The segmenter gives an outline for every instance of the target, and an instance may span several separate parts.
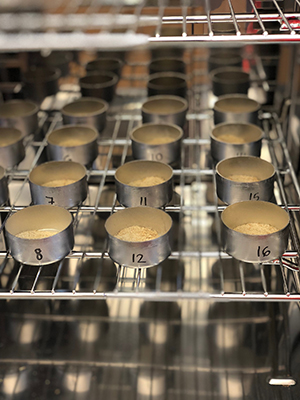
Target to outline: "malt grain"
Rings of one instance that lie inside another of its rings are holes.
[[[236,175],[229,175],[227,178],[233,181],[240,182],[257,182],[261,180],[257,177],[256,176],[244,175],[234,174]]]
[[[254,223],[249,223],[240,225],[233,229],[236,231],[244,234],[253,235],[265,235],[273,233],[278,231],[278,228],[275,227],[269,224],[259,223],[258,223],[252,222]]]
[[[141,187],[147,187],[156,185],[160,184],[165,181],[164,180],[163,178],[156,176],[149,176],[144,178],[135,180],[130,182],[129,183],[130,186]]]
[[[18,234],[16,236],[23,239],[41,239],[50,237],[54,235],[59,232],[58,230],[54,229],[39,229],[35,230],[30,230],[21,232]]]
[[[157,231],[151,228],[140,226],[135,225],[121,229],[117,234],[116,237],[121,240],[133,242],[141,242],[154,239],[158,237],[159,236]]]
[[[163,136],[161,137],[155,137],[151,138],[148,140],[147,141],[148,144],[154,144],[154,145],[170,143],[170,142],[174,141],[174,138],[169,136]]]
[[[42,186],[49,187],[59,187],[68,185],[73,183],[77,181],[73,179],[58,179],[56,180],[49,181],[47,182],[42,184]]]
[[[231,133],[225,133],[220,135],[219,134],[218,138],[220,141],[228,143],[239,144],[247,143],[248,141],[243,137],[237,134]]]

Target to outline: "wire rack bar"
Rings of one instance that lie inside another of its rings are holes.
[[[181,10],[181,15],[173,15],[172,9],[163,2],[159,1],[156,7],[146,1],[132,7],[125,4],[120,4],[110,7],[110,11],[104,13],[96,6],[81,7],[81,2],[70,2],[69,6],[64,6],[64,12],[54,13],[46,8],[36,12],[22,12],[22,8],[18,8],[18,12],[3,12],[0,16],[0,51],[17,51],[45,49],[53,50],[57,49],[97,49],[132,48],[149,43],[165,42],[174,43],[224,43],[229,41],[227,37],[213,33],[212,22],[233,22],[236,31],[236,35],[231,35],[230,41],[248,43],[279,43],[288,41],[292,43],[299,42],[300,38],[296,33],[296,28],[291,26],[290,19],[300,19],[300,13],[283,12],[277,1],[273,0],[274,7],[276,11],[269,14],[259,11],[252,0],[249,0],[253,13],[235,13],[231,0],[227,0],[229,12],[222,14],[214,14],[210,12],[209,2],[205,2],[204,11],[195,5],[188,4],[183,0],[178,5]],[[182,31],[176,36],[161,36],[163,25],[182,24]],[[239,27],[239,23],[257,23],[261,29],[261,33],[244,34]],[[195,35],[193,27],[196,24],[206,24],[207,34]],[[269,33],[264,24],[268,22],[278,22],[278,28]],[[149,35],[149,30],[143,33],[143,28],[153,27],[153,33]],[[113,32],[113,28],[124,29],[124,33]],[[99,30],[98,33],[87,33],[89,29]],[[143,11],[151,7],[151,13]],[[191,34],[188,27],[191,23],[192,27]],[[280,25],[284,23],[284,30]],[[299,3],[295,0],[295,5]]]
[[[79,298],[90,299],[111,297],[153,299],[169,301],[185,299],[244,300],[298,301],[300,295],[297,239],[293,240],[293,246],[286,251],[282,259],[256,266],[258,285],[257,291],[249,289],[248,267],[241,263],[237,264],[237,283],[235,292],[228,288],[228,279],[225,261],[232,260],[230,256],[221,251],[217,244],[211,249],[201,245],[201,223],[213,217],[218,225],[219,214],[225,207],[217,204],[217,199],[202,202],[200,188],[208,182],[214,184],[214,172],[210,167],[204,168],[200,161],[200,156],[209,145],[209,140],[200,136],[199,124],[206,119],[211,118],[211,112],[207,109],[200,109],[194,104],[195,92],[191,91],[191,112],[188,116],[189,138],[183,139],[181,167],[174,170],[177,188],[181,194],[177,200],[165,207],[165,212],[176,213],[179,220],[178,245],[169,258],[170,262],[185,263],[185,272],[191,266],[190,272],[199,271],[197,275],[190,277],[179,268],[174,277],[175,287],[167,292],[163,290],[165,268],[160,265],[152,278],[153,286],[147,290],[148,271],[140,269],[135,270],[118,265],[113,287],[109,290],[100,290],[101,282],[105,281],[104,264],[110,262],[105,242],[94,248],[88,244],[81,244],[62,261],[47,272],[47,267],[31,267],[15,264],[5,250],[0,251],[1,267],[1,278],[9,279],[7,289],[0,289],[0,298]],[[111,165],[116,149],[119,158],[118,165],[125,163],[130,143],[129,134],[136,124],[140,124],[140,114],[128,114],[118,111],[114,116],[113,112],[109,117],[111,138],[98,141],[104,156],[101,169],[92,169],[88,171],[89,180],[94,179],[92,185],[94,192],[93,198],[88,198],[85,204],[70,210],[74,215],[76,231],[80,237],[90,231],[92,222],[104,213],[119,212],[123,207],[116,203],[115,194],[107,205],[99,205],[99,201],[107,188],[111,188],[116,167]],[[300,189],[284,139],[279,119],[276,114],[264,113],[262,117],[266,137],[265,142],[276,170],[278,187],[278,202],[292,214],[300,211],[300,204],[288,204],[282,179],[287,174],[300,197]],[[60,115],[57,111],[41,113],[41,130],[46,122],[51,125],[44,140],[27,143],[35,146],[35,155],[29,169],[10,171],[9,178],[11,182],[19,180],[18,198],[24,189],[30,170],[39,162],[39,158],[46,143],[47,135],[61,123]],[[91,289],[87,291],[79,285],[84,277],[84,262],[97,260],[97,271],[90,277]],[[211,264],[220,261],[219,275],[212,278],[218,281],[219,290],[212,290],[206,285],[205,266],[211,271]],[[270,289],[269,269],[281,271],[282,278],[281,289],[276,293]],[[183,224],[187,218],[194,243],[189,249],[185,247]],[[25,207],[15,202],[12,206],[0,207],[0,213],[8,213],[17,211]],[[274,148],[279,145],[285,158],[285,163],[278,161]],[[73,271],[72,275],[65,275],[67,265],[72,265]],[[269,131],[271,127],[276,134],[276,138],[270,138]],[[68,283],[67,290],[60,285],[65,279]],[[47,286],[40,285],[43,280],[47,280]],[[189,155],[192,155],[193,160],[190,164]],[[221,232],[217,226],[217,235]],[[30,284],[24,286],[27,279]],[[111,261],[111,269],[115,268]]]
[[[173,251],[169,257],[170,260],[179,259],[183,257],[194,258],[204,257],[205,258],[217,258],[220,256],[223,258],[231,258],[226,252],[212,251]],[[108,253],[99,251],[72,251],[65,259],[79,259],[83,258],[90,259],[109,258]],[[298,257],[298,253],[294,251],[287,250],[282,256],[288,258],[294,258]],[[5,251],[0,251],[0,259],[11,259],[12,257]],[[272,262],[268,262],[268,264],[278,264],[278,260],[273,260]]]
[[[203,292],[143,292],[141,297],[136,291],[130,292],[79,292],[75,291],[67,292],[55,291],[55,292],[47,291],[42,292],[36,291],[33,293],[29,292],[15,291],[9,294],[0,291],[0,298],[5,299],[9,298],[20,299],[29,299],[33,300],[44,299],[58,299],[62,300],[75,299],[89,300],[98,299],[118,298],[123,299],[133,299],[140,297],[148,301],[164,301],[195,300],[203,299],[219,301],[255,301],[260,302],[264,301],[283,302],[300,302],[300,295],[296,294],[291,294],[247,293],[237,293],[211,294]]]

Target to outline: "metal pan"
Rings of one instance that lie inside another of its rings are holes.
[[[239,94],[231,94],[229,95],[220,96],[216,102],[213,109],[214,113],[214,123],[217,124],[225,122],[232,123],[247,123],[258,124],[259,120],[258,115],[261,107],[259,103],[256,101],[247,97],[247,95]]]
[[[175,124],[183,128],[185,124],[186,120],[186,116],[188,109],[188,102],[184,98],[177,96],[167,95],[151,96],[143,103],[142,108],[142,115],[143,123],[155,123],[157,124],[162,123]]]
[[[185,74],[185,71],[186,67],[185,62],[180,58],[167,57],[163,57],[152,60],[149,65],[149,75],[157,73],[166,72],[173,72]]]
[[[53,95],[57,93],[59,89],[58,80],[61,74],[59,69],[46,67],[35,67],[24,73],[23,81],[24,83],[24,92],[27,98],[31,99],[36,102],[40,104],[47,97]]]
[[[95,98],[83,97],[68,104],[63,107],[61,111],[63,119],[63,124],[80,124],[94,127],[96,129],[101,133],[105,127],[106,123],[106,114],[109,107],[107,102],[104,100]]]
[[[172,224],[172,219],[168,214],[161,210],[148,207],[135,207],[122,210],[115,213],[108,218],[105,224],[105,228],[108,236],[108,253],[113,261],[121,265],[138,268],[150,267],[158,264],[166,259],[171,253],[170,237]],[[153,229],[158,233],[158,237],[149,240],[139,241],[134,241],[122,240],[116,236],[123,228],[130,228],[136,226]]]
[[[20,163],[24,159],[25,155],[25,149],[23,141],[23,136],[21,131],[17,129],[13,128],[0,128],[0,159],[1,165],[5,168],[11,168]]]
[[[92,97],[104,99],[105,101],[110,102],[112,101],[118,81],[118,76],[112,72],[106,71],[94,71],[79,79],[79,83],[82,95],[82,96],[87,97]]]
[[[96,159],[98,154],[98,147],[97,145],[98,133],[95,129],[89,126],[79,125],[67,125],[63,127],[52,131],[48,137],[48,143],[47,150],[48,156],[51,160],[62,161],[73,161],[78,162],[84,165],[88,165]]]
[[[143,159],[155,161],[159,161],[170,164],[180,160],[181,150],[181,144],[183,133],[182,129],[178,125],[164,124],[155,124],[149,123],[136,128],[132,131],[130,135],[132,142],[132,151],[134,159]]]
[[[263,136],[263,132],[257,125],[242,123],[223,123],[215,126],[211,133],[211,155],[215,161],[220,161],[224,159],[239,156],[247,156],[247,155],[259,157],[261,150],[261,144]]]
[[[72,216],[68,211],[63,208],[49,205],[38,205],[25,208],[10,216],[6,222],[5,231],[9,251],[14,259],[22,263],[35,266],[45,265],[53,263],[62,259],[72,250],[74,243],[73,223]],[[51,236],[46,237],[49,233]]]
[[[148,96],[165,95],[172,95],[179,96],[185,98],[187,94],[187,79],[185,75],[180,73],[172,72],[161,72],[163,73],[158,73],[150,75],[147,86],[148,92]]]
[[[216,167],[216,174],[217,194],[220,199],[227,204],[232,204],[241,201],[254,200],[269,201],[272,199],[273,195],[275,175],[275,170],[272,164],[257,157],[251,157],[243,156],[241,157],[230,158],[219,162]],[[251,178],[258,179],[251,182]]]
[[[134,161],[126,163],[116,170],[115,176],[117,199],[123,205],[127,207],[148,206],[158,208],[165,206],[169,202],[171,201],[173,194],[173,170],[169,165],[159,162],[142,160],[140,161]],[[159,181],[157,184],[155,180]]]
[[[222,228],[222,243],[225,251],[237,259],[246,262],[259,263],[273,260],[281,256],[287,248],[289,235],[289,215],[285,210],[278,206],[271,203],[260,201],[246,201],[233,204],[227,207],[221,214]],[[262,233],[253,235],[239,232],[235,230],[238,226],[250,223],[268,224],[278,229],[276,232],[267,234]]]
[[[17,100],[11,100],[1,104],[0,111],[0,127],[6,127],[15,128],[20,130],[24,136],[35,133],[38,127],[38,113],[39,109],[38,105],[31,101],[27,100]]]
[[[86,71],[89,73],[95,71],[96,71],[107,72],[105,71],[111,72],[115,74],[120,78],[122,70],[124,64],[123,61],[117,58],[112,58],[104,57],[106,58],[101,58],[88,62],[86,66]]]
[[[29,176],[30,189],[32,200],[34,204],[49,204],[69,208],[76,206],[83,202],[87,196],[87,185],[86,170],[84,166],[78,163],[70,161],[52,161],[39,165],[32,170]]]
[[[248,73],[244,72],[241,68],[231,67],[224,67],[211,71],[210,76],[212,83],[212,88],[214,96],[220,96],[228,94],[238,93],[247,94],[250,87],[250,77]]]

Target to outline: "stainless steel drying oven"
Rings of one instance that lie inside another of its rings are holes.
[[[299,94],[298,46],[300,22],[299,1],[268,0],[170,1],[44,1],[25,1],[3,2],[0,6],[1,91],[5,100],[25,96],[21,78],[32,65],[60,66],[64,75],[59,81],[59,91],[41,101],[38,130],[25,138],[26,158],[16,167],[7,171],[10,199],[0,210],[4,227],[8,215],[30,205],[28,175],[34,166],[47,160],[46,150],[48,134],[62,124],[61,107],[80,96],[78,81],[87,62],[98,57],[113,56],[124,61],[115,96],[109,107],[106,126],[98,141],[99,156],[88,170],[89,193],[85,203],[71,209],[74,219],[75,249],[61,262],[49,266],[35,267],[16,263],[7,252],[3,232],[1,237],[0,294],[0,399],[98,399],[104,397],[123,399],[165,399],[169,398],[210,399],[298,399],[300,395],[299,382],[299,311],[300,289],[298,256],[299,252]],[[216,199],[214,167],[210,156],[209,135],[213,125],[212,110],[214,102],[208,70],[208,58],[225,50],[241,56],[244,70],[250,73],[250,96],[262,103],[260,122],[264,132],[262,157],[272,163],[276,170],[275,201],[289,212],[291,223],[289,247],[281,258],[269,263],[248,264],[231,259],[220,247],[220,212],[226,207]],[[151,59],[168,56],[185,60],[189,106],[179,162],[174,167],[174,198],[164,209],[172,217],[174,241],[171,256],[160,265],[147,269],[130,269],[113,263],[108,257],[104,224],[108,216],[122,208],[116,201],[113,176],[117,167],[131,159],[130,131],[141,123],[141,106],[147,95],[148,67]],[[57,63],[46,58],[51,49],[59,55]]]

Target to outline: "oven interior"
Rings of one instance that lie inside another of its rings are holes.
[[[38,130],[25,138],[26,157],[19,165],[7,171],[9,183],[9,202],[0,208],[2,221],[0,256],[0,399],[98,399],[105,396],[121,400],[182,398],[197,399],[299,399],[299,354],[300,349],[299,294],[299,167],[299,58],[298,49],[300,22],[299,1],[241,1],[237,0],[195,1],[67,1],[31,1],[4,2],[0,7],[0,88],[4,101],[24,97],[23,74],[39,60],[54,52],[64,56],[64,74],[59,81],[59,91],[43,100],[40,105]],[[252,264],[235,260],[226,254],[220,245],[220,214],[226,206],[216,198],[215,171],[210,152],[210,133],[213,127],[213,105],[216,99],[212,92],[208,63],[210,54],[225,50],[235,50],[243,57],[243,69],[250,73],[251,85],[248,95],[263,105],[259,121],[264,132],[262,158],[272,163],[276,170],[275,202],[288,210],[291,223],[288,249],[281,258],[268,263]],[[172,200],[164,209],[173,219],[173,243],[171,256],[156,267],[135,269],[115,264],[108,256],[104,224],[109,215],[124,208],[116,200],[114,178],[115,169],[132,159],[130,132],[142,123],[141,107],[147,96],[150,60],[160,57],[175,57],[184,60],[188,85],[188,111],[181,151],[181,161],[174,164],[174,192]],[[124,63],[113,101],[109,105],[106,126],[98,141],[98,157],[88,169],[88,197],[84,203],[71,209],[75,228],[75,247],[63,261],[42,267],[30,266],[14,261],[7,251],[3,231],[7,216],[31,204],[28,180],[30,170],[47,160],[47,136],[62,124],[61,107],[80,97],[79,78],[84,75],[87,62],[100,57],[116,57]],[[233,24],[234,31],[221,33],[217,30],[224,22]]]

